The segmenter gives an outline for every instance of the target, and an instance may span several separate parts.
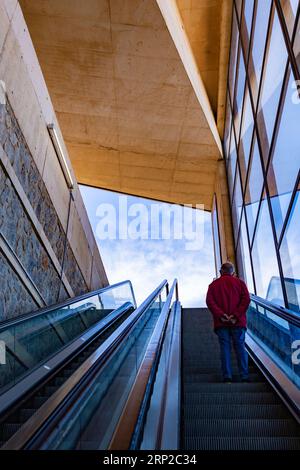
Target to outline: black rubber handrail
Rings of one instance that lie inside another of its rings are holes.
[[[283,319],[294,325],[298,327],[300,327],[300,313],[298,314],[284,307],[278,306],[271,302],[267,300],[257,296],[253,294],[249,294],[252,301]]]
[[[167,280],[164,280],[133,313],[129,318],[122,323],[110,336],[85,362],[49,400],[22,426],[19,430],[1,449],[9,449],[13,450],[22,449],[39,449],[41,444],[51,432],[56,424],[73,404],[78,400],[82,390],[86,388],[95,375],[98,374],[143,314],[151,305],[161,292],[167,285]]]
[[[64,301],[50,306],[44,307],[33,312],[24,314],[12,319],[5,320],[0,323],[0,331],[9,327],[14,326],[27,320],[33,318],[46,314],[58,309],[69,306],[82,300],[88,299],[93,296],[102,294],[104,292],[121,286],[129,283],[133,299],[135,309],[137,305],[131,281],[130,280],[126,280],[112,285],[110,285],[100,289],[83,294],[82,295],[70,298]]]

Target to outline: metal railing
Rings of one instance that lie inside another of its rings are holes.
[[[251,301],[247,315],[247,325],[246,346],[250,355],[259,368],[296,418],[300,423],[300,364],[296,354],[300,347],[300,315],[290,310],[270,302],[255,295],[251,294]],[[297,355],[300,357],[300,350]]]

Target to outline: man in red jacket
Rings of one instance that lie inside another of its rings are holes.
[[[234,268],[232,264],[228,262],[223,264],[220,271],[221,277],[217,279],[209,286],[206,299],[207,305],[213,316],[214,324],[214,329],[218,337],[220,346],[222,370],[223,374],[224,382],[230,383],[232,380],[231,355],[231,340],[233,342],[238,364],[240,374],[242,382],[248,382],[248,355],[245,346],[245,336],[247,321],[246,314],[250,301],[249,293],[246,284],[241,280],[234,276]]]

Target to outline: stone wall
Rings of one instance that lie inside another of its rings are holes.
[[[105,286],[108,282],[77,183],[71,192],[67,186],[47,129],[47,124],[54,123],[61,138],[61,134],[55,115],[19,5],[16,0],[4,0],[0,5],[0,187],[0,321],[29,312],[64,299]],[[74,174],[67,155],[68,164],[75,180]]]

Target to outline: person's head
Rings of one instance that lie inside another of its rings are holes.
[[[225,262],[227,263],[223,263],[220,270],[220,274],[223,275],[233,275],[235,271],[234,266],[231,262]]]

